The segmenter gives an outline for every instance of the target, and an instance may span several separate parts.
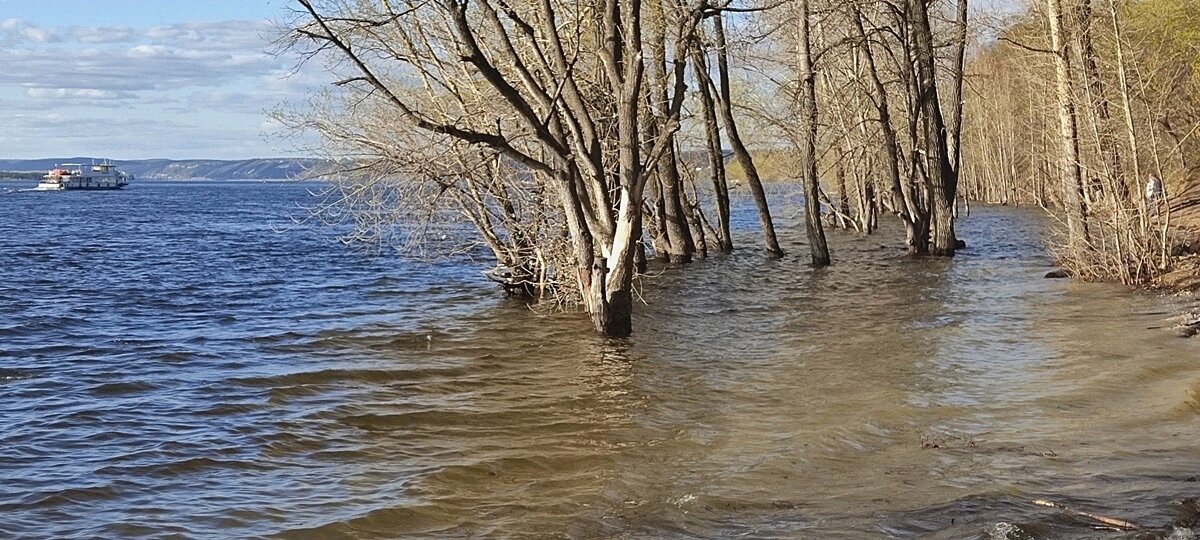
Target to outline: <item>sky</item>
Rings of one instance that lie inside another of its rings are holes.
[[[274,55],[272,42],[278,34],[276,22],[288,19],[291,8],[287,0],[0,0],[0,158],[17,159],[78,156],[106,157],[113,159],[235,159],[297,155],[296,141],[281,138],[266,113],[285,102],[302,102],[308,94],[328,82],[316,65],[296,72],[296,58]]]
[[[116,159],[233,159],[298,156],[298,141],[282,137],[267,113],[285,103],[303,103],[307,95],[328,84],[330,78],[315,65],[296,70],[296,57],[275,55],[272,43],[279,32],[277,23],[290,18],[293,6],[286,0],[0,0],[0,160],[83,156]],[[975,6],[994,7],[1015,4],[1017,0],[975,0]]]

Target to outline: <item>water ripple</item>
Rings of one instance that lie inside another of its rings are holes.
[[[741,199],[733,219],[740,251],[683,267],[661,266],[643,282],[633,338],[608,341],[596,337],[583,314],[541,315],[477,282],[478,266],[466,261],[426,262],[347,249],[321,231],[291,228],[284,211],[306,196],[302,185],[140,183],[110,195],[17,193],[0,200],[0,241],[0,477],[0,537],[172,537],[390,538],[409,536],[557,537],[952,538],[1091,538],[1096,532],[1075,517],[1027,503],[1035,497],[1132,520],[1159,532],[1194,526],[1199,371],[1197,345],[1155,329],[1179,304],[1110,287],[1041,279],[1049,263],[1039,243],[1041,219],[1023,210],[980,208],[959,227],[970,246],[954,260],[908,258],[891,244],[900,234],[892,225],[875,238],[831,231],[836,266],[816,271],[805,265],[806,241],[797,215],[780,206],[780,236],[791,256],[769,261],[756,251],[754,206]],[[776,185],[781,201],[796,194]]]

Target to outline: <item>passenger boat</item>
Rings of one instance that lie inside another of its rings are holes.
[[[64,163],[49,171],[42,179],[35,189],[41,191],[64,190],[112,190],[124,188],[133,179],[132,175],[117,170],[115,165],[109,162],[98,164],[92,164],[86,167],[81,164]]]

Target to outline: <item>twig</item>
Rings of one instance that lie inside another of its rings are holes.
[[[1044,506],[1061,510],[1065,512],[1094,520],[1109,526],[1124,530],[1131,530],[1138,529],[1138,526],[1128,521],[1094,514],[1077,510],[1049,501],[1036,499],[1031,502],[1036,505]]]

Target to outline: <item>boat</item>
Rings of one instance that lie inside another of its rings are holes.
[[[40,191],[71,190],[114,190],[124,188],[133,179],[132,175],[118,170],[113,163],[106,161],[99,164],[94,163],[85,167],[83,164],[71,163],[64,163],[53,168],[45,175],[34,190]]]

